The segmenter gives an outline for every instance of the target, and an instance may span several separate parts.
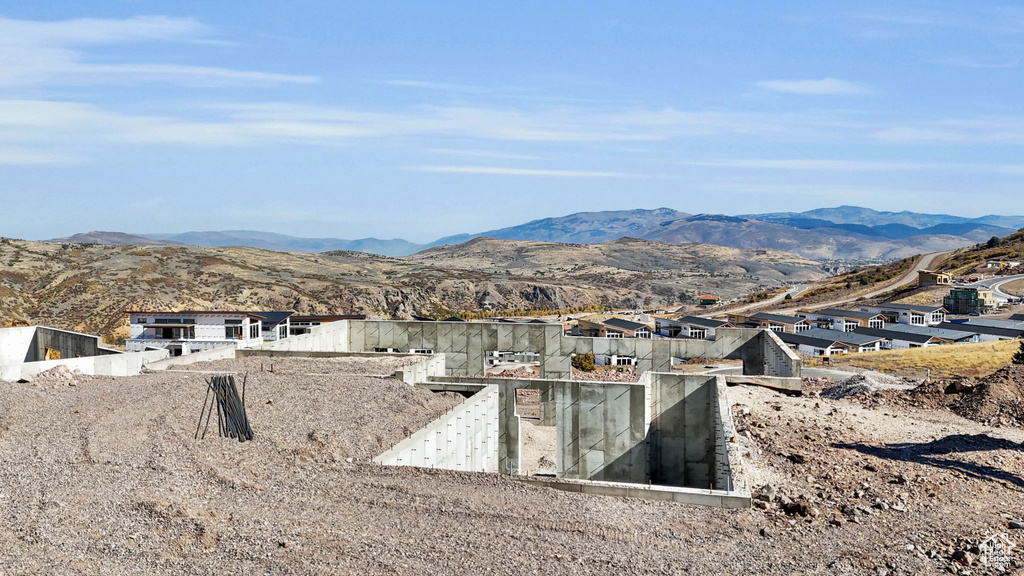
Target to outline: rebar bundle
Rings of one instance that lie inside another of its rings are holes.
[[[216,409],[218,432],[221,437],[237,438],[240,443],[253,438],[253,432],[249,424],[245,406],[245,387],[247,375],[243,379],[241,397],[238,392],[234,375],[220,376],[213,376],[207,380],[207,391],[194,438],[200,438],[199,432],[202,427],[202,434],[201,438],[205,438],[213,413]],[[205,417],[205,427],[203,422]],[[211,401],[211,392],[213,397]]]

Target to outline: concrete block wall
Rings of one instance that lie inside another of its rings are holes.
[[[478,472],[498,472],[498,453],[499,391],[497,386],[490,385],[460,404],[451,411],[427,425],[373,460],[377,463],[387,465],[414,466]]]

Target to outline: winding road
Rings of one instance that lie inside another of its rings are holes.
[[[998,276],[976,282],[966,286],[969,287],[984,288],[991,289],[995,298],[1002,301],[1016,300],[1018,297],[1014,295],[1006,293],[1001,290],[1002,286],[1011,282],[1024,279],[1024,274],[1018,275]]]

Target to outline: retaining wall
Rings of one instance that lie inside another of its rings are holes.
[[[167,357],[168,350],[153,350],[142,352],[65,359],[24,363],[6,366],[0,366],[0,380],[13,381],[29,376],[33,376],[59,366],[64,366],[73,371],[77,370],[83,374],[107,376],[137,376],[145,365]]]
[[[165,370],[173,366],[180,366],[189,365],[200,362],[211,361],[226,359],[235,359],[238,348],[234,345],[230,345],[174,357],[169,357],[145,365],[145,369],[157,371]]]
[[[387,451],[374,458],[374,462],[387,465],[414,466],[478,472],[498,472],[498,406],[499,394],[498,387],[491,385],[471,397],[443,416],[430,423]]]

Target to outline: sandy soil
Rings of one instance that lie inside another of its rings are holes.
[[[241,364],[213,363],[196,369],[235,370],[249,366],[247,397],[255,439],[247,444],[219,438],[192,440],[203,394],[202,374],[185,372],[151,374],[127,379],[47,376],[28,384],[0,384],[0,574],[483,574],[920,574],[964,570],[950,558],[964,554],[993,532],[1005,532],[1024,510],[1024,431],[1018,428],[991,428],[941,409],[861,405],[854,401],[788,397],[766,389],[739,386],[729,390],[747,469],[757,488],[758,508],[725,510],[658,502],[579,495],[526,485],[511,477],[377,466],[369,459],[459,400],[418,390],[388,378],[347,375],[359,371],[341,360],[275,360],[275,373],[253,371],[250,358]],[[1019,530],[1008,530],[1012,539],[1024,541]]]

